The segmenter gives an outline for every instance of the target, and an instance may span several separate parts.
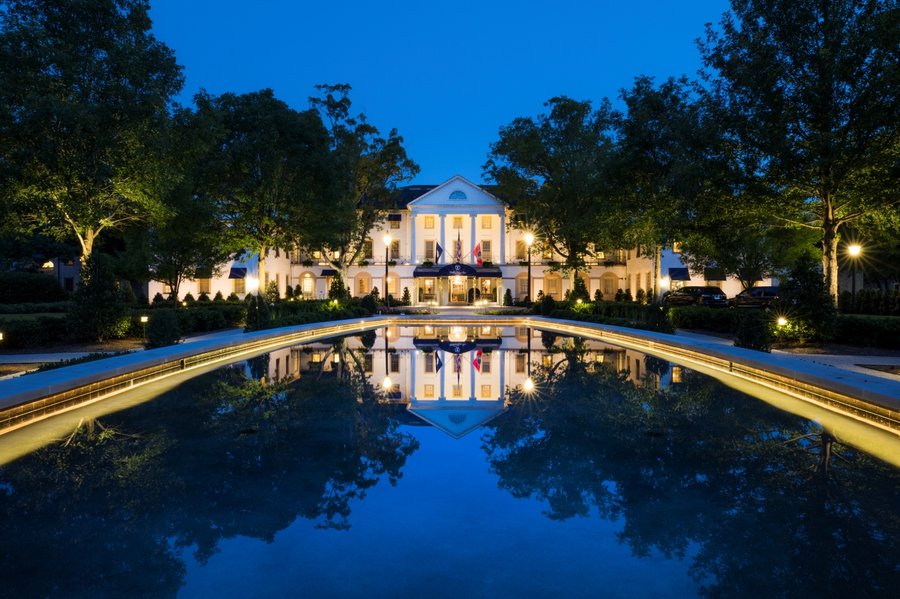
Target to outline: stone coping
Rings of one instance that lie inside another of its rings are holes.
[[[331,321],[244,333],[240,331],[210,338],[193,340],[178,345],[136,352],[0,381],[0,414],[52,397],[83,390],[83,399],[55,410],[43,407],[30,417],[32,421],[120,392],[139,384],[209,364],[233,362],[243,356],[300,343],[307,343],[339,335],[354,334],[385,326],[414,326],[418,324],[474,326],[488,322],[496,326],[523,326],[590,338],[652,354],[687,366],[698,365],[758,383],[838,411],[855,411],[900,435],[900,382],[814,363],[790,356],[764,353],[700,339],[615,326],[534,316],[504,315],[390,315]],[[121,381],[113,385],[102,386],[111,381]]]

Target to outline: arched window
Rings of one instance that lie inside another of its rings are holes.
[[[554,299],[559,299],[562,297],[561,286],[562,280],[559,275],[550,273],[552,274],[546,274],[544,278],[544,295],[552,297]]]
[[[601,276],[601,292],[605,301],[610,301],[614,300],[618,284],[618,278],[616,274],[607,272]]]
[[[467,198],[466,194],[460,190],[454,190],[449,196],[449,200],[466,200]]]

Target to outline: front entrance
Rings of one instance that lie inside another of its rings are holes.
[[[452,304],[464,304],[468,303],[468,278],[456,276],[449,278],[450,284],[450,293],[449,302]]]

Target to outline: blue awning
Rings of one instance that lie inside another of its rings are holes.
[[[247,267],[231,267],[228,279],[242,279],[246,277],[247,271]]]
[[[670,279],[674,281],[690,281],[691,277],[689,273],[688,268],[669,268],[668,271]]]
[[[477,272],[476,269],[469,265],[460,263],[455,263],[451,264],[448,264],[441,267],[438,273],[439,276],[477,276]]]
[[[725,281],[726,279],[724,269],[718,268],[706,268],[704,271],[704,279],[707,281]]]
[[[321,275],[323,277],[333,277],[337,275],[339,271],[332,269],[327,269],[327,268],[322,270]]]
[[[400,214],[390,214],[386,217],[388,221],[401,221],[402,219],[402,215]]]

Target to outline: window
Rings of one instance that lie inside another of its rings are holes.
[[[368,277],[360,276],[357,279],[358,295],[366,295],[371,291],[370,287],[370,283]]]
[[[673,241],[672,248],[673,253],[679,254],[682,253],[682,246],[681,242]]]
[[[210,294],[210,289],[211,279],[207,278],[198,278],[197,281],[198,293],[202,294],[203,293]]]
[[[425,354],[424,367],[424,371],[427,373],[434,373],[435,362],[433,354],[429,353],[430,354]]]
[[[435,257],[435,240],[425,240],[425,260],[434,262]]]
[[[435,227],[435,220],[434,216],[425,216],[424,219],[424,228],[427,229],[434,229]]]
[[[546,285],[545,295],[549,295],[555,299],[560,296],[561,278],[554,276],[552,277],[547,277],[545,280],[545,287]]]
[[[492,395],[491,390],[492,392],[491,385],[481,385],[481,398],[490,398]]]
[[[542,363],[545,368],[549,368],[552,366],[553,362],[553,358],[551,354],[544,354],[542,357]]]
[[[391,243],[390,254],[392,260],[398,260],[400,257],[400,240],[392,240]]]
[[[314,293],[314,287],[315,283],[314,279],[311,274],[307,273],[303,276],[302,283],[302,293],[303,297],[308,298],[313,297]]]
[[[452,385],[452,397],[455,398],[462,398],[463,394],[462,393],[462,385]]]
[[[542,258],[545,260],[552,260],[553,256],[553,252],[552,248],[547,247],[549,248],[545,248],[542,252]]]
[[[390,223],[390,229],[400,229],[400,221],[398,220],[391,220]]]
[[[492,227],[492,217],[489,215],[483,215],[481,218],[481,228],[484,229],[491,229]]]
[[[373,356],[370,352],[363,355],[363,368],[365,373],[373,373]]]
[[[529,293],[529,282],[527,276],[526,277],[518,278],[517,281],[518,285],[517,290],[517,296],[520,298],[524,298],[528,297]]]
[[[363,258],[369,260],[373,259],[373,243],[371,239],[368,239],[363,242]]]
[[[434,396],[435,389],[433,384],[425,384],[424,387],[424,397],[427,398],[433,398]]]
[[[491,374],[491,354],[485,353],[482,355],[481,370],[482,374]]]
[[[390,372],[395,373],[399,372],[400,360],[400,356],[398,352],[394,352],[389,355],[390,368]]]
[[[246,291],[245,283],[245,279],[241,278],[233,279],[233,292],[237,294],[244,294]]]
[[[396,276],[388,276],[387,293],[394,295],[396,298],[397,290],[397,286],[398,280]]]
[[[322,354],[319,352],[316,352],[312,353],[310,361],[313,363],[321,363],[322,361]]]
[[[516,373],[525,373],[527,365],[527,354],[523,353],[515,355],[515,369]]]
[[[316,250],[312,252],[313,259],[316,260],[321,260],[322,256],[322,255],[321,251],[317,250]]]
[[[492,255],[491,240],[482,240],[481,244],[482,256],[482,261],[492,261]]]
[[[527,244],[522,240],[516,240],[516,260],[523,261],[527,260]]]
[[[463,218],[460,216],[454,216],[453,219],[453,229],[462,229],[463,227]]]

